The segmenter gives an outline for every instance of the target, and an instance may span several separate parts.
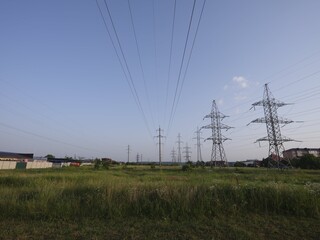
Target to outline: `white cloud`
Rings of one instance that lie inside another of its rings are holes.
[[[225,90],[226,90],[230,87],[227,85],[226,85],[222,88]]]
[[[237,83],[241,88],[247,88],[249,86],[249,82],[245,77],[241,76],[236,76],[232,78],[233,82]]]

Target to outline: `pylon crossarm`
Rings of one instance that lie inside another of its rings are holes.
[[[267,137],[262,137],[264,138],[260,138],[255,141],[255,143],[262,141],[269,141],[269,138]]]
[[[214,124],[207,124],[209,125],[202,126],[201,129],[211,129],[215,127]]]
[[[252,104],[253,107],[258,106],[263,106],[264,105],[264,101],[262,100],[263,101],[259,101]]]
[[[284,125],[289,124],[294,122],[294,121],[289,119],[283,118],[278,118],[278,123],[281,124],[286,124]]]
[[[283,136],[282,139],[283,142],[287,142],[292,141],[297,142],[301,142],[303,141],[296,140],[289,138]]]
[[[258,118],[250,122],[248,125],[251,123],[266,123],[266,121],[265,117],[261,117],[263,118]]]
[[[220,126],[221,124],[221,129],[226,129],[227,130],[235,127],[231,127],[227,125],[221,123]]]

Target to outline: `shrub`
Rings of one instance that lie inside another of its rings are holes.
[[[191,171],[192,170],[192,166],[189,164],[184,164],[182,167],[182,171]]]

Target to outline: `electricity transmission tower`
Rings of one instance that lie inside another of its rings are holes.
[[[256,106],[262,106],[264,110],[264,117],[260,118],[254,120],[249,123],[265,123],[267,128],[267,132],[268,136],[261,138],[256,140],[256,142],[265,141],[269,141],[269,159],[268,163],[269,167],[274,167],[281,168],[285,166],[291,165],[290,161],[286,159],[283,159],[283,151],[285,150],[283,144],[285,142],[291,141],[295,141],[295,140],[282,136],[280,129],[280,123],[285,125],[294,122],[288,119],[282,118],[278,116],[277,109],[288,104],[275,99],[272,94],[268,87],[268,84],[264,84],[264,89],[263,100],[253,103],[251,107],[255,109]]]
[[[188,143],[187,142],[185,148],[184,146],[185,151],[182,152],[185,153],[185,157],[184,155],[185,158],[186,163],[187,162],[191,161],[191,157],[190,153],[191,155],[190,147],[188,147]]]
[[[130,158],[130,154],[131,148],[130,150],[130,145],[128,145],[127,148],[127,163],[129,163]]]
[[[212,133],[211,137],[210,137],[204,140],[211,140],[212,142],[211,163],[212,167],[214,162],[214,166],[227,166],[227,160],[223,145],[223,142],[230,139],[223,136],[221,132],[222,129],[229,130],[231,127],[221,123],[222,120],[227,116],[219,112],[218,108],[214,99],[212,103],[212,108],[210,114],[206,115],[203,119],[207,118],[211,118],[211,123],[201,128],[207,129],[211,129]]]
[[[140,155],[141,154],[137,153],[136,158],[136,162],[139,163]]]
[[[160,125],[158,129],[157,128],[158,135],[154,137],[158,138],[159,152],[159,164],[161,167],[162,159],[161,148],[162,142],[161,144],[161,139],[165,137],[162,135],[161,136],[161,132],[163,132],[163,131],[160,127]]]
[[[197,131],[195,131],[196,137],[192,139],[196,139],[197,143],[196,145],[197,147],[197,159],[198,163],[200,161],[202,161],[201,146],[201,139],[204,139],[201,136],[201,128],[200,130],[198,126],[197,129]]]
[[[181,135],[179,132],[178,137],[178,142],[177,140],[178,146],[178,155],[177,160],[180,164],[182,159],[181,147],[181,143],[182,143],[181,139]]]
[[[176,152],[174,148],[174,146],[171,152],[171,154],[172,162],[176,162]]]

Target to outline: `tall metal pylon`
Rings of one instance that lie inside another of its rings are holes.
[[[278,108],[290,104],[279,101],[275,99],[269,89],[268,84],[264,84],[264,89],[263,100],[253,103],[251,107],[255,109],[256,106],[262,106],[264,110],[264,117],[253,120],[248,125],[251,123],[265,123],[267,128],[267,132],[268,136],[261,138],[256,140],[256,142],[265,141],[269,141],[269,167],[275,167],[280,168],[286,165],[291,165],[290,160],[288,159],[283,159],[283,151],[285,150],[283,144],[285,142],[291,141],[295,141],[295,140],[282,136],[280,129],[280,123],[285,125],[293,122],[292,120],[286,119],[278,116],[277,110]]]
[[[231,140],[231,139],[224,137],[221,132],[222,129],[228,130],[229,129],[233,127],[231,127],[221,123],[222,120],[227,116],[219,112],[218,108],[214,99],[212,103],[212,108],[210,114],[206,115],[203,119],[207,118],[211,118],[211,123],[205,126],[201,127],[201,129],[211,129],[212,131],[212,135],[204,141],[211,140],[212,142],[211,163],[211,166],[223,166],[227,166],[227,160],[223,145],[223,142],[227,140]]]
[[[191,155],[190,146],[189,148],[188,144],[187,142],[185,148],[184,146],[185,151],[182,152],[185,153],[185,157],[184,155],[185,158],[186,163],[187,162],[191,161],[191,157],[190,153]]]
[[[136,158],[136,162],[139,163],[140,155],[141,154],[137,153]]]
[[[196,142],[197,152],[197,161],[200,162],[198,161],[203,161],[201,151],[201,139],[204,139],[201,136],[201,130],[198,126],[197,129],[197,131],[195,131],[196,137],[192,139],[196,139],[197,143]]]
[[[171,152],[171,154],[172,162],[176,162],[176,152],[174,146]]]
[[[157,128],[158,135],[154,137],[158,138],[159,152],[159,164],[161,167],[162,159],[162,155],[161,148],[162,142],[161,144],[161,139],[165,137],[162,135],[161,136],[161,132],[163,132],[163,131],[160,127],[160,125],[158,129]]]
[[[128,145],[127,148],[127,163],[129,163],[130,159],[130,154],[131,148],[130,150],[130,145]]]
[[[178,149],[177,147],[178,153],[177,161],[180,163],[181,163],[182,157],[181,147],[181,143],[183,143],[181,140],[181,135],[179,132],[178,137],[178,142],[177,140],[178,145]]]

